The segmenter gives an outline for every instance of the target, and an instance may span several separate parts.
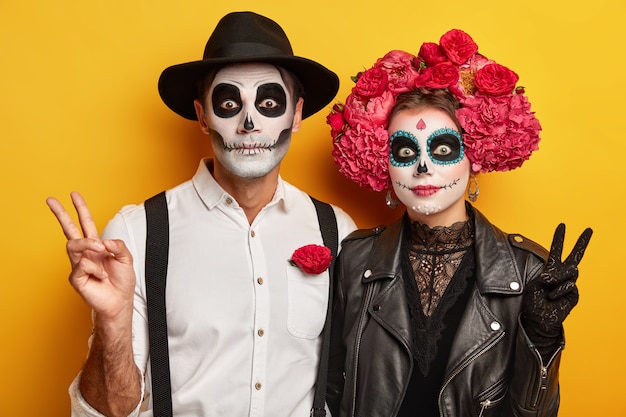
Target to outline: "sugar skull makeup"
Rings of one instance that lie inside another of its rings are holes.
[[[433,163],[441,165],[454,164],[460,162],[464,156],[463,144],[461,135],[456,130],[445,127],[438,129],[431,133],[427,139],[425,150]],[[420,159],[420,147],[417,139],[411,132],[400,130],[393,133],[390,138],[390,160],[391,164],[398,167],[405,166],[409,166],[414,164]]]
[[[218,71],[209,89],[208,95],[210,102],[206,104],[205,115],[212,142],[215,158],[230,172],[242,178],[257,178],[266,175],[277,167],[287,152],[290,142],[294,118],[294,98],[277,68],[272,65],[252,63],[228,66]]]
[[[464,153],[462,138],[450,116],[442,110],[434,108],[403,109],[393,117],[388,129],[390,133],[389,162],[389,172],[395,193],[404,205],[419,215],[429,215],[446,211],[452,207],[458,208],[462,206],[464,211],[464,196],[470,173],[470,164]]]

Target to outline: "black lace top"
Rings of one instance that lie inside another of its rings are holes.
[[[473,219],[456,223],[449,227],[442,226],[431,228],[416,222],[412,224],[406,215],[404,225],[405,229],[403,247],[403,271],[412,327],[412,351],[414,359],[414,367],[412,376],[399,416],[439,416],[437,402],[439,390],[442,385],[446,365],[452,343],[471,290],[473,281],[474,262],[473,239],[474,241]]]

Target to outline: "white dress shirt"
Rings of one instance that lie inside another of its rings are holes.
[[[329,277],[326,271],[318,275],[308,275],[289,263],[293,251],[307,244],[323,244],[315,209],[308,195],[280,179],[273,199],[257,216],[251,225],[237,202],[216,183],[206,166],[211,160],[202,160],[194,178],[166,192],[170,225],[170,244],[166,298],[173,409],[176,416],[268,416],[308,416],[312,405],[322,330],[325,320]],[[146,228],[144,205],[125,206],[107,225],[102,238],[124,240],[135,260],[136,283],[133,324],[133,346],[136,364],[144,374],[143,399],[131,416],[152,416],[152,407],[144,265]],[[85,402],[77,388],[79,374],[70,388],[73,416],[101,416]],[[340,241],[357,226],[342,209],[334,207],[337,218]]]

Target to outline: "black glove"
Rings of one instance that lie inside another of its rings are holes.
[[[581,234],[572,251],[565,261],[561,262],[565,230],[565,226],[562,222],[556,229],[548,258],[540,275],[535,279],[528,283],[524,296],[522,315],[522,323],[528,336],[538,349],[544,360],[555,351],[561,336],[562,323],[577,303],[579,296],[576,281],[578,274],[578,267],[592,234],[592,229],[588,228]]]

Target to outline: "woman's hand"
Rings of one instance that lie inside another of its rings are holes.
[[[525,292],[522,315],[522,321],[529,338],[539,345],[546,346],[558,339],[561,333],[562,323],[577,303],[579,298],[576,282],[578,275],[578,265],[582,259],[592,234],[592,229],[588,228],[580,235],[572,251],[564,261],[561,260],[565,233],[565,225],[561,223],[556,229],[548,258],[539,277],[529,283]]]

